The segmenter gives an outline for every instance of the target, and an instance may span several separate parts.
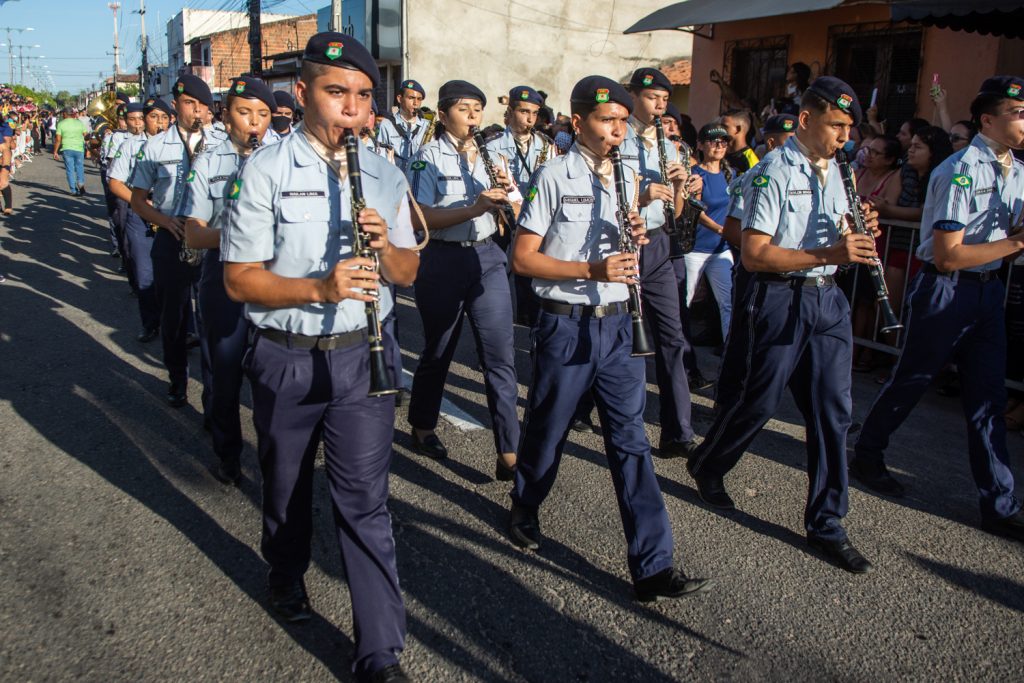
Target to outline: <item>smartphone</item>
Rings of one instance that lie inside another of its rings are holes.
[[[930,90],[930,94],[934,97],[938,95],[941,91],[941,87],[939,78],[939,74],[937,72],[933,73],[932,84]]]
[[[876,86],[872,91],[869,108],[875,107],[877,103],[878,89]]]

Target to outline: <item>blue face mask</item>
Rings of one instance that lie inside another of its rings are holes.
[[[846,142],[843,147],[843,151],[848,155],[854,152],[856,146],[855,142],[851,139]]]

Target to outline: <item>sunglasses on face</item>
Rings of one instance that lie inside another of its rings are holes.
[[[949,139],[951,143],[955,143],[961,141],[967,141],[968,137],[955,134],[950,134]]]
[[[728,142],[724,140],[720,139],[714,139],[712,140],[708,140],[704,142],[710,146],[727,146]]]

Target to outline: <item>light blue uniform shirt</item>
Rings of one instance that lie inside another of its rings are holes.
[[[742,224],[743,230],[754,230],[770,235],[772,245],[797,250],[815,249],[835,245],[841,238],[842,217],[848,212],[848,204],[837,164],[830,160],[826,178],[826,185],[823,189],[809,160],[798,148],[795,137],[788,140],[780,149],[780,153],[765,159],[758,174],[748,173],[750,180],[744,195],[746,211]],[[793,272],[788,274],[803,276],[830,275],[838,269],[834,264]]]
[[[633,126],[636,120],[630,117],[625,139],[620,146],[620,150],[624,164],[628,166],[641,177],[641,192],[651,183],[662,183],[659,154],[656,145],[648,150],[641,139],[636,133]],[[665,221],[664,201],[656,200],[638,212],[645,219],[649,232],[663,228]],[[672,143],[666,139],[664,147],[668,164],[682,161],[678,151]]]
[[[231,140],[227,139],[196,158],[192,169],[187,177],[181,204],[176,212],[178,216],[190,217],[204,221],[209,228],[220,229],[225,217],[223,211],[229,194],[243,160],[238,154]]]
[[[520,152],[510,128],[506,127],[505,131],[499,136],[487,143],[486,147],[494,153],[498,153],[507,158],[512,178],[521,189],[528,186],[532,175],[536,170],[543,154],[545,162],[556,156],[553,146],[553,142],[545,136],[537,132],[532,133],[529,147],[525,156]]]
[[[341,180],[312,149],[300,125],[280,142],[257,150],[247,159],[228,194],[226,219],[222,224],[221,261],[265,264],[268,271],[287,278],[324,278],[340,260],[353,258],[353,240],[348,179]],[[245,307],[246,316],[255,326],[311,336],[338,334],[366,328],[365,303],[347,299],[337,304],[310,304],[276,309],[249,303]],[[415,241],[406,201],[407,181],[399,170],[364,147],[359,153],[363,190],[367,206],[376,209],[389,226],[389,240],[397,247],[412,247]],[[388,287],[380,287],[381,320],[386,317],[393,304]]]
[[[377,138],[380,142],[390,146],[395,152],[395,163],[402,171],[407,171],[410,164],[420,150],[424,143],[424,138],[430,123],[425,119],[418,116],[414,122],[409,123],[399,114],[394,122],[387,118],[382,117],[377,134]]]
[[[1024,208],[1024,164],[1014,158],[1012,168],[1004,180],[1000,164],[994,153],[980,137],[976,136],[971,144],[948,158],[932,171],[922,214],[920,233],[921,243],[915,253],[922,261],[934,263],[933,230],[964,231],[963,244],[981,244],[1007,238],[1011,226],[1020,222]],[[1001,259],[966,270],[979,272],[999,269]]]
[[[517,225],[543,237],[540,252],[558,260],[577,262],[599,262],[619,252],[620,237],[619,224],[616,216],[617,204],[614,185],[606,188],[587,165],[575,143],[566,154],[546,163],[535,173],[532,186],[527,193]],[[569,304],[600,305],[626,301],[628,297],[628,285],[579,279],[556,281],[533,277],[532,290],[541,298]],[[629,207],[633,207],[637,190],[636,175],[630,167],[624,164]]]
[[[127,183],[130,187],[152,190],[154,209],[166,215],[172,215],[180,202],[185,179],[190,169],[190,162],[177,127],[172,125],[168,130],[151,137],[137,154],[135,166]]]
[[[109,166],[110,162],[124,141],[132,135],[127,130],[116,130],[104,138],[101,150],[101,155],[105,166]]]
[[[729,185],[730,202],[726,216],[742,221],[745,211],[744,193],[747,193],[754,178],[762,173],[761,169],[766,161],[780,152],[781,148],[775,148],[764,156],[755,167],[744,173],[736,175]]]
[[[111,163],[108,169],[108,178],[117,180],[127,184],[138,158],[138,154],[150,137],[143,133],[138,135],[128,137],[118,148],[115,152]]]
[[[408,172],[414,198],[420,204],[438,208],[457,208],[472,205],[479,194],[490,187],[489,179],[479,152],[473,169],[469,168],[446,136],[424,146],[417,155]],[[496,232],[496,219],[491,211],[468,221],[431,233],[431,241],[453,241],[458,242],[483,240]],[[497,167],[507,169],[506,159],[492,154],[492,159]]]

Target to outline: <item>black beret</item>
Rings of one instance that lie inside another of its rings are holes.
[[[140,113],[144,111],[144,107],[143,103],[131,102],[133,103],[128,103],[125,107],[125,114]]]
[[[273,97],[277,108],[278,107],[284,107],[294,111],[296,107],[294,99],[290,93],[280,90],[273,91]]]
[[[426,94],[424,89],[416,80],[408,79],[403,81],[400,87],[401,90],[409,89],[419,93],[425,97]]]
[[[117,92],[116,97],[117,100],[126,104],[130,102],[130,97],[127,93],[123,92]]]
[[[659,70],[652,68],[641,68],[634,71],[630,80],[629,85],[637,89],[654,89],[667,91],[669,93],[673,92],[673,86],[667,77]]]
[[[586,77],[577,82],[571,93],[570,99],[571,103],[590,104],[617,103],[625,107],[631,115],[633,108],[633,99],[622,85],[610,78],[595,75]]]
[[[830,76],[821,76],[811,83],[807,90],[813,93],[852,117],[854,126],[860,125],[862,118],[862,111],[859,101],[853,88],[840,79]]]
[[[664,116],[668,116],[673,119],[680,128],[682,128],[682,114],[676,105],[672,102],[668,102]]]
[[[698,140],[702,142],[707,142],[713,140],[719,140],[731,141],[732,137],[722,125],[717,123],[711,123],[703,125],[698,134]]]
[[[771,134],[796,132],[798,118],[789,114],[779,114],[771,117],[765,122],[764,126],[763,133],[767,135]]]
[[[273,93],[263,80],[252,76],[240,76],[232,79],[227,94],[229,96],[239,97],[247,99],[257,99],[263,102],[272,112],[277,106]]]
[[[171,116],[176,115],[174,110],[163,98],[150,97],[152,98],[147,99],[144,105],[144,113],[148,115],[153,109],[159,109]]]
[[[375,99],[371,100],[371,110],[375,117],[379,115],[379,108],[377,103]]]
[[[523,85],[512,88],[509,92],[509,104],[513,105],[518,102],[523,102],[540,105],[544,105],[544,100],[538,91],[528,86]]]
[[[1016,100],[1024,100],[1024,79],[1013,76],[996,76],[987,79],[983,82],[979,90],[978,95],[994,95]]]
[[[324,32],[313,35],[306,44],[302,60],[332,66],[353,68],[362,72],[370,78],[372,84],[375,88],[380,80],[380,74],[378,66],[370,53],[360,42],[350,35],[334,32]]]
[[[456,99],[475,99],[480,101],[484,107],[487,102],[486,97],[482,91],[471,83],[461,80],[453,80],[447,82],[440,87],[438,101],[441,102]]]
[[[211,91],[208,85],[200,78],[191,74],[183,74],[178,77],[172,90],[172,96],[176,99],[182,95],[189,95],[208,107],[213,107],[213,99]]]

